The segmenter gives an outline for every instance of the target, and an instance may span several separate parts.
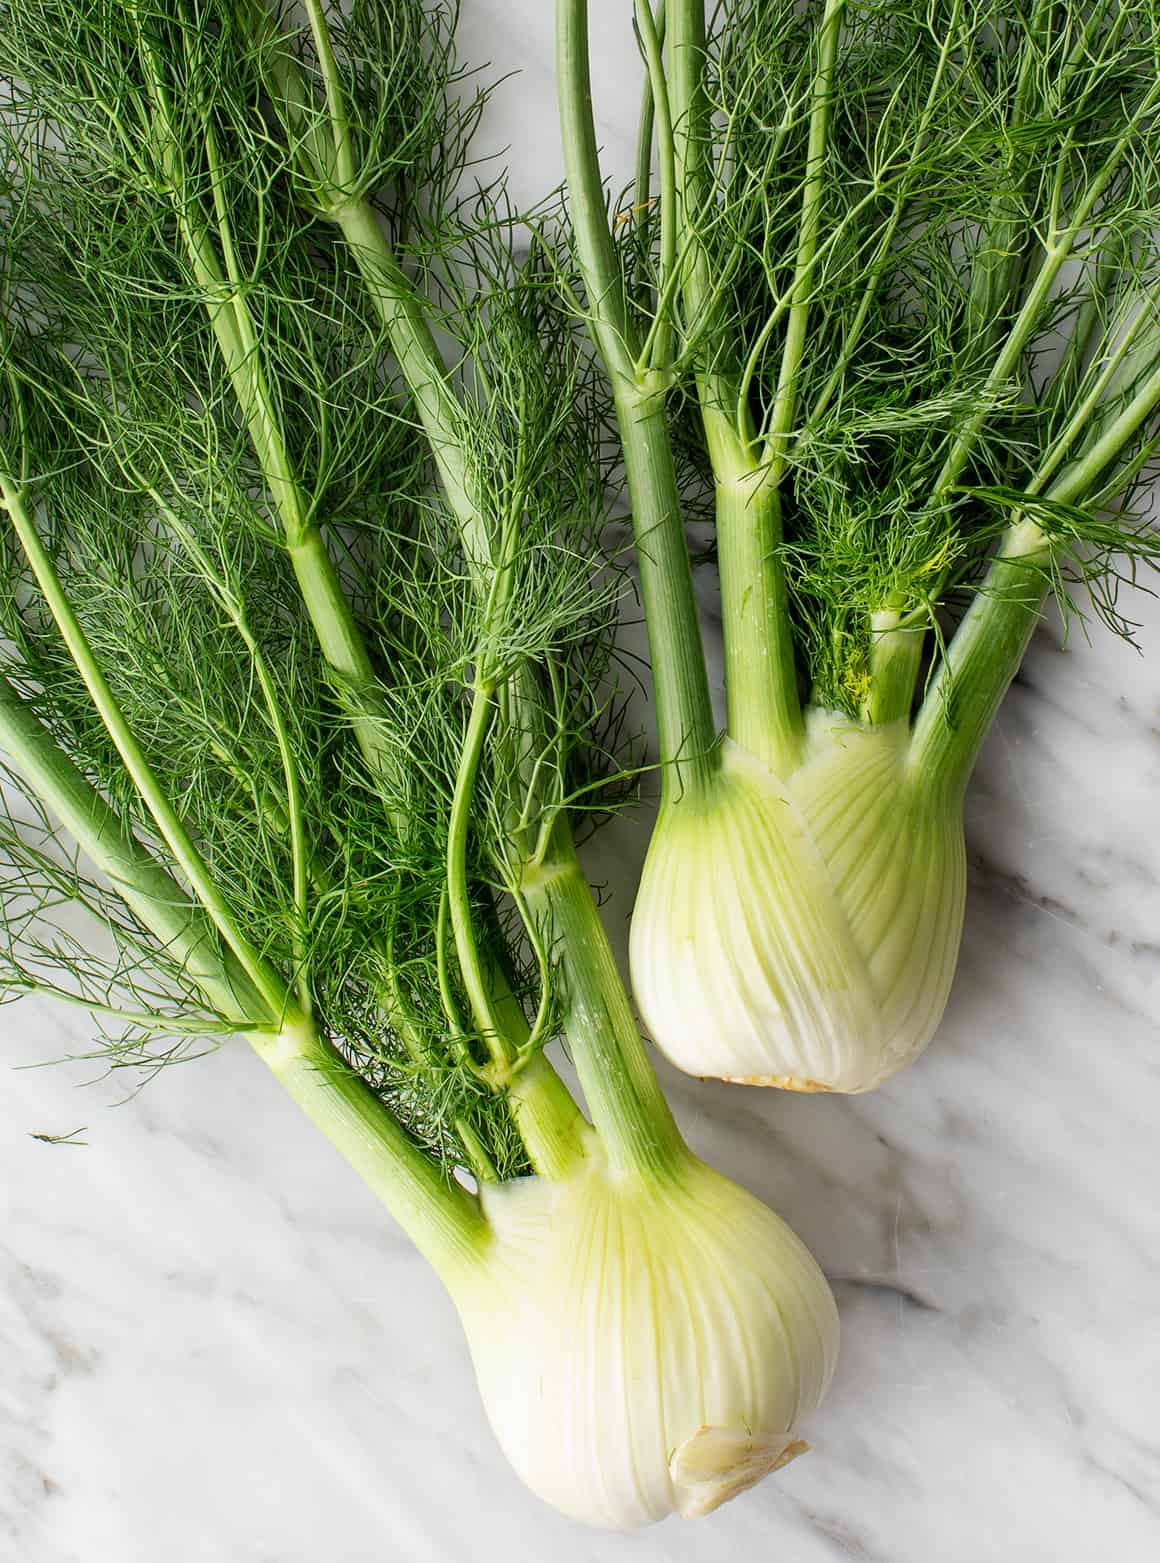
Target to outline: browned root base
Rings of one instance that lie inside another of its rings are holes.
[[[828,1092],[832,1089],[828,1084],[815,1080],[783,1075],[761,1075],[748,1077],[732,1076],[719,1077],[728,1082],[761,1087],[768,1087],[803,1093],[813,1093]]]

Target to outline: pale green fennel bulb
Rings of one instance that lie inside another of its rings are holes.
[[[686,1072],[797,1090],[863,1091],[874,1087],[916,1057],[934,1034],[947,1001],[957,959],[965,892],[965,854],[960,809],[954,801],[930,795],[910,768],[907,726],[863,727],[837,714],[814,711],[798,767],[780,776],[728,739],[707,799],[695,793],[666,801],[651,842],[631,925],[631,958],[636,998],[647,1027],[671,1060]]]
[[[807,1249],[768,1207],[685,1151],[663,1178],[617,1174],[597,1154],[564,1180],[531,1178],[483,1190],[491,1240],[475,1263],[444,1275],[466,1330],[483,1403],[497,1439],[519,1476],[538,1496],[578,1521],[615,1529],[649,1524],[675,1512],[689,1519],[710,1512],[803,1451],[798,1429],[826,1391],[838,1349],[838,1319],[828,1285]]]

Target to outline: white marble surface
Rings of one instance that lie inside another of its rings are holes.
[[[239,1045],[164,1075],[134,1098],[90,1065],[20,1068],[84,1048],[84,1020],[33,1003],[0,1011],[0,1558],[5,1563],[437,1563],[454,1558],[709,1563],[745,1556],[805,1563],[1070,1563],[1102,1556],[1130,1563],[1160,1555],[1160,1220],[1157,1216],[1160,972],[1160,609],[1139,599],[1145,659],[1101,635],[1062,654],[1054,628],[1042,631],[988,746],[967,807],[972,876],[962,967],[941,1036],[917,1067],[867,1099],[801,1099],[664,1077],[693,1146],[777,1206],[813,1247],[833,1280],[844,1318],[844,1351],[831,1397],[808,1429],[816,1452],[708,1520],[618,1538],[586,1532],[539,1506],[510,1475],[483,1421],[455,1316],[440,1287],[365,1190]],[[541,0],[468,0],[466,36],[476,57],[526,69],[494,105],[493,138],[513,140],[522,184],[533,190],[559,167],[550,87],[550,8]],[[636,119],[631,59],[617,60],[620,0],[600,0],[597,13],[603,131],[614,142]],[[85,1147],[47,1145],[30,1136],[80,1128]],[[604,840],[594,872],[624,856],[620,843]]]

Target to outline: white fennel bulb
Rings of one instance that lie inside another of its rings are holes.
[[[804,1450],[797,1430],[825,1393],[838,1349],[838,1319],[831,1292],[816,1262],[793,1232],[762,1202],[685,1152],[664,1176],[613,1173],[597,1152],[564,1180],[530,1178],[485,1188],[482,1196],[492,1235],[480,1259],[449,1282],[463,1321],[488,1419],[507,1458],[530,1489],[559,1510],[589,1525],[620,1529],[645,1525],[675,1513],[691,1518],[711,1511]]]
[[[790,775],[777,775],[729,739],[710,789],[665,803],[652,839],[633,915],[630,955],[636,1001],[653,1039],[670,1060],[687,1073],[792,1089],[855,1092],[871,1089],[912,1061],[933,1037],[948,999],[960,941],[965,891],[965,849],[958,796],[937,794],[908,762],[909,734],[905,721],[870,728],[831,713],[812,712],[800,762]]]

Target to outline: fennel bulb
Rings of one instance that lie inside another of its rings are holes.
[[[814,1259],[786,1225],[765,1204],[686,1153],[663,1178],[614,1175],[596,1154],[562,1180],[528,1179],[485,1188],[482,1204],[493,1234],[478,1264],[448,1279],[468,1337],[483,1403],[499,1443],[522,1480],[545,1501],[584,1523],[617,1529],[648,1524],[673,1513],[689,1518],[708,1513],[802,1451],[797,1432],[828,1387],[837,1349],[838,1321],[831,1293]]]
[[[802,1091],[870,1089],[916,1058],[936,1031],[950,990],[960,938],[965,891],[965,854],[960,810],[955,800],[929,796],[910,765],[906,724],[865,728],[838,714],[813,711],[799,766],[780,776],[728,739],[709,795],[665,800],[650,845],[632,918],[630,948],[634,992],[647,1027],[670,1061],[690,1073]]]

